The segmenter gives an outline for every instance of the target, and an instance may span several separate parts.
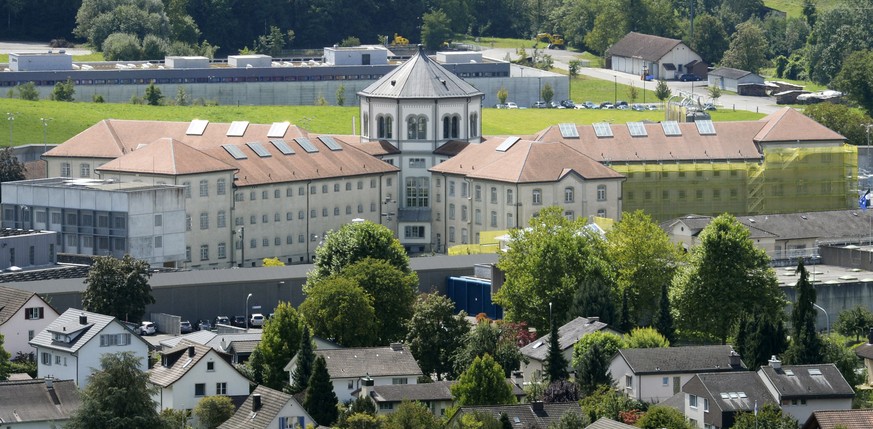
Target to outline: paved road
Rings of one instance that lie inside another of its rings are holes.
[[[775,103],[775,99],[771,97],[759,97],[741,96],[725,93],[719,98],[719,104],[727,109],[745,110],[767,114],[774,112],[782,108]],[[653,89],[658,81],[643,82],[639,76],[606,69],[584,67],[579,70],[579,74],[608,81],[613,81],[627,85],[635,84],[638,88]],[[706,82],[688,82],[666,81],[674,96],[681,93],[693,94],[695,100],[699,98],[702,103],[710,101],[706,87]],[[567,70],[571,60],[578,59],[579,55],[575,52],[564,50],[547,50],[546,53],[552,56],[555,68]],[[497,48],[482,50],[483,55],[491,58],[504,59],[508,53],[513,60],[516,56],[516,49]],[[532,49],[527,49],[528,53],[532,53]]]
[[[57,52],[59,48],[51,48],[47,43],[25,42],[14,42],[0,41],[0,54],[17,53],[34,53],[47,52],[50,50]],[[72,55],[86,55],[91,54],[91,50],[80,48],[64,48],[66,52]]]

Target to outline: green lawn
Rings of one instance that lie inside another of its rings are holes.
[[[616,100],[624,100],[630,103],[632,102],[629,94],[630,86],[602,80],[586,76],[579,75],[572,79],[570,85],[571,98],[578,103],[586,101],[591,101],[598,104],[604,101],[616,102]],[[654,89],[655,85],[653,82],[645,82],[641,80],[635,87],[638,93],[637,99],[633,102],[642,103],[652,103],[658,101],[655,95]],[[643,88],[645,83],[645,101]]]
[[[763,5],[774,9],[786,12],[789,17],[798,17],[802,16],[803,0],[765,0]],[[842,3],[845,0],[816,0],[818,12],[831,9]]]
[[[93,53],[88,55],[73,55],[73,62],[93,62],[104,61],[102,53]],[[8,54],[0,54],[0,63],[9,63],[9,58]]]
[[[520,47],[528,48],[532,48],[535,42],[534,40],[490,37],[481,37],[477,40],[468,36],[456,35],[454,42],[469,44],[475,44],[485,48],[505,48],[516,49]]]

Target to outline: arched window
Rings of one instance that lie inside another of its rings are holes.
[[[470,137],[477,137],[478,135],[478,114],[473,112],[470,116],[469,124],[470,128]]]
[[[565,203],[570,203],[574,202],[574,188],[572,187],[568,187],[566,188],[565,189]]]
[[[393,138],[393,117],[389,115],[385,117],[385,138],[389,138],[387,139]]]
[[[444,117],[443,120],[443,138],[446,139],[450,138],[450,118],[448,117]]]
[[[599,185],[597,188],[597,200],[600,201],[605,201],[607,198],[607,189],[605,185]]]
[[[460,121],[460,117],[456,115],[451,118],[451,137],[454,138],[458,138],[459,136]]]
[[[377,118],[377,138],[385,138],[389,139],[392,138],[393,118],[389,115],[378,115]]]
[[[542,203],[542,193],[541,189],[534,189],[532,192],[532,204],[537,205],[543,204]]]
[[[411,116],[407,118],[407,138],[411,140],[422,140],[427,138],[427,120],[426,116],[422,115],[416,116]]]

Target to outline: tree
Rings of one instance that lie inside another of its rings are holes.
[[[628,291],[627,289],[622,292],[621,296],[622,296],[621,306],[619,314],[619,321],[617,325],[618,329],[623,332],[629,332],[634,326],[630,320],[630,312],[628,298]]]
[[[10,372],[10,353],[5,350],[3,346],[5,341],[4,335],[0,332],[0,381],[7,379]]]
[[[77,36],[87,39],[88,43],[96,50],[103,51],[104,43],[108,36],[114,33],[122,32],[131,34],[141,39],[148,34],[153,34],[165,38],[169,35],[169,22],[161,0],[83,0],[76,16],[76,27],[73,32]]]
[[[624,348],[666,348],[670,347],[670,342],[654,328],[650,327],[634,328],[630,333],[625,336],[624,341]]]
[[[559,419],[548,426],[548,429],[577,429],[586,427],[591,424],[591,420],[584,416],[580,412],[574,411],[570,411],[563,414]]]
[[[164,424],[164,427],[169,428],[193,429],[193,427],[188,423],[191,418],[191,410],[185,409],[177,409],[167,408],[162,410],[159,415]]]
[[[132,322],[140,322],[146,306],[155,303],[149,283],[150,273],[149,264],[145,261],[135,259],[129,255],[125,255],[121,260],[110,256],[96,256],[85,279],[86,288],[82,298],[82,305],[85,310],[115,317],[120,320]]]
[[[341,273],[342,277],[356,282],[372,299],[372,303],[378,324],[376,335],[376,344],[386,345],[390,343],[404,339],[406,335],[406,324],[412,316],[418,282],[418,276],[414,271],[404,272],[385,260],[367,257],[346,267]]]
[[[440,429],[442,426],[438,418],[425,405],[420,402],[403,401],[394,412],[388,414],[384,428],[387,429]]]
[[[181,106],[187,106],[189,103],[189,97],[183,86],[178,86],[176,95],[175,100],[176,105]],[[265,262],[268,259],[273,259],[281,265],[273,265],[276,266],[284,266],[284,264],[276,258],[265,258]]]
[[[346,347],[365,347],[375,345],[378,325],[372,299],[355,281],[338,276],[334,276],[318,282],[307,293],[307,297],[298,309],[312,330],[313,334],[330,339]]]
[[[866,381],[861,360],[852,348],[846,346],[846,342],[837,336],[831,335],[822,341],[822,362],[834,364],[851,387],[861,385]]]
[[[669,298],[669,287],[667,284],[663,284],[661,288],[661,293],[659,301],[658,311],[653,322],[655,329],[665,337],[669,341],[675,341],[675,328]]]
[[[841,69],[832,82],[833,87],[838,90],[843,91],[848,99],[865,110],[868,115],[873,115],[873,77],[871,77],[869,72],[873,64],[873,51],[869,50],[852,52],[843,62]]]
[[[137,36],[133,34],[118,32],[120,33],[114,33],[108,36],[103,43],[103,51],[104,59],[108,61],[132,61],[139,60],[143,57],[141,42]]]
[[[866,49],[873,49],[873,29],[866,25],[873,17],[870,0],[862,0],[855,2],[841,4],[822,12],[817,16],[815,25],[809,38],[806,50],[806,68],[810,79],[823,84],[830,83],[842,68],[844,61],[854,52]]]
[[[213,429],[217,427],[233,416],[235,409],[234,405],[230,397],[221,395],[209,396],[201,399],[196,406],[194,410],[194,414],[203,425],[209,429]]]
[[[516,402],[512,389],[505,377],[503,369],[488,353],[481,357],[476,357],[470,367],[460,375],[457,383],[450,386],[452,394],[459,406],[512,404]]]
[[[805,106],[803,113],[823,125],[839,133],[847,138],[847,142],[852,145],[861,146],[866,144],[866,131],[863,125],[873,123],[873,119],[869,116],[863,113],[860,109],[852,108],[843,104],[827,103],[821,103]]]
[[[376,429],[379,427],[379,422],[374,420],[365,419],[361,417],[354,417],[364,415],[376,418],[376,412],[375,403],[368,397],[361,397],[359,396],[350,402],[340,414],[336,426],[341,428],[352,427],[363,425],[365,427],[373,422],[377,424]],[[357,424],[354,420],[358,420]]]
[[[315,357],[312,346],[312,338],[310,334],[308,326],[304,324],[297,355],[296,365],[292,373],[292,384],[290,388],[291,392],[296,394],[302,392],[308,387],[308,383],[311,376]]]
[[[798,426],[798,422],[788,415],[784,415],[781,408],[777,404],[767,403],[758,408],[757,413],[747,412],[740,412],[736,415],[736,419],[732,428],[737,429],[754,429],[758,428],[765,429],[796,429]]]
[[[721,65],[725,67],[730,67],[757,73],[759,69],[767,63],[766,54],[768,46],[767,42],[763,29],[757,24],[751,21],[747,21],[738,25],[736,31],[732,36],[729,48],[724,54]]]
[[[102,354],[100,358],[100,368],[91,374],[88,385],[81,394],[82,404],[64,427],[72,429],[123,429],[135,427],[144,428],[154,428],[161,427],[163,423],[158,415],[152,395],[155,388],[149,381],[149,375],[139,367],[141,359],[134,356],[132,352]]]
[[[670,241],[667,235],[651,217],[640,209],[630,213],[624,213],[621,220],[606,234],[606,255],[615,274],[617,289],[628,294],[630,315],[629,320],[633,325],[642,326],[650,324],[658,309],[658,297],[663,287],[670,284],[678,267],[682,265],[685,257],[680,247]],[[627,331],[629,327],[620,327]]]
[[[423,14],[421,21],[421,39],[425,48],[432,51],[441,47],[443,43],[448,41],[452,38],[451,21],[442,9],[437,9]]]
[[[38,101],[40,96],[38,91],[34,82],[30,81],[25,83],[17,85],[15,88],[18,92],[20,100],[33,101]],[[12,92],[10,89],[10,99],[12,96]]]
[[[309,382],[309,388],[306,392],[303,406],[312,418],[321,426],[331,426],[338,417],[338,400],[333,388],[327,368],[325,360],[323,356],[318,356],[314,362],[312,375]]]
[[[506,104],[506,101],[508,97],[508,90],[503,86],[502,86],[498,89],[497,93],[497,97],[500,104]]]
[[[463,338],[462,345],[452,357],[454,372],[459,374],[465,371],[471,364],[474,359],[485,354],[490,354],[504,369],[507,378],[511,371],[519,367],[520,362],[523,358],[519,350],[518,337],[518,329],[513,324],[501,321],[495,322],[483,317]]]
[[[558,326],[552,319],[550,322],[549,347],[544,365],[545,367],[548,380],[553,383],[560,380],[565,380],[569,377],[567,369],[568,363],[564,355],[559,341]]]
[[[549,106],[554,96],[554,90],[550,84],[548,83],[543,85],[540,96],[546,102],[547,106]]]
[[[751,240],[749,230],[729,214],[723,214],[713,219],[700,234],[700,244],[692,248],[690,262],[682,268],[674,279],[674,296],[672,302],[678,314],[677,320],[681,328],[690,332],[696,331],[720,340],[724,344],[732,328],[744,313],[777,314],[784,306],[784,299],[774,272],[769,263],[769,258],[763,249],[757,248]],[[712,308],[719,308],[715,313]]]
[[[701,57],[707,64],[716,64],[721,60],[724,53],[728,48],[729,44],[729,40],[728,35],[721,20],[706,12],[695,17],[694,35],[691,39],[692,47]]]
[[[285,266],[285,263],[281,261],[278,257],[274,257],[270,258],[264,258],[261,264],[265,267],[278,267]]]
[[[822,358],[822,344],[817,332],[815,324],[817,314],[814,306],[816,302],[816,292],[814,286],[809,280],[807,271],[801,258],[798,263],[797,270],[798,280],[795,287],[796,295],[796,301],[793,306],[791,318],[792,326],[792,338],[785,359],[792,364],[799,365],[820,363]]]
[[[342,40],[339,45],[341,47],[356,47],[361,46],[361,42],[359,38],[354,36],[350,36]]]
[[[683,414],[676,409],[666,406],[653,406],[638,420],[636,426],[645,429],[692,429],[696,427],[687,422]]]
[[[281,56],[282,51],[286,45],[286,42],[289,43],[294,40],[294,32],[290,31],[286,34],[278,27],[274,26],[270,26],[269,34],[259,36],[257,41],[253,42],[254,49],[257,53],[269,55],[273,57],[277,57]]]
[[[611,386],[607,385],[601,385],[579,402],[585,416],[591,421],[595,421],[603,417],[622,422],[621,415],[625,413],[644,409],[645,405],[629,398],[622,392],[618,391]]]
[[[296,309],[289,302],[280,302],[274,311],[274,315],[264,324],[261,340],[256,347],[256,351],[260,354],[258,362],[249,362],[254,369],[256,364],[262,378],[262,384],[276,390],[282,390],[288,382],[287,374],[283,369],[293,357],[297,354],[303,337],[301,320]]]
[[[665,80],[659,80],[656,86],[655,93],[657,99],[663,103],[666,100],[672,96],[672,92]]]
[[[469,327],[464,319],[466,313],[454,314],[454,302],[444,296],[435,293],[419,295],[413,310],[413,316],[409,322],[407,340],[411,352],[425,375],[436,374],[438,380],[447,375],[452,379],[454,374],[452,362],[452,358],[462,346],[464,335],[469,331]]]
[[[816,22],[817,14],[815,0],[803,0],[802,14],[804,18],[810,27],[814,27]]]
[[[392,265],[405,273],[409,273],[409,258],[404,248],[394,236],[393,232],[385,226],[366,221],[345,224],[340,229],[328,232],[323,243],[316,250],[316,258],[313,269],[309,272],[307,282],[303,291],[307,292],[313,282],[340,272],[346,267],[367,257],[386,260]]]
[[[612,384],[612,379],[608,369],[609,360],[612,356],[605,348],[602,343],[594,342],[581,353],[577,359],[574,352],[574,363],[576,363],[577,375],[577,380],[582,390],[586,395],[596,390],[599,386]]]
[[[639,97],[639,89],[633,84],[632,84],[627,88],[627,92],[628,100],[629,98],[631,104],[635,103],[636,101]]]
[[[155,86],[155,82],[153,79],[146,88],[144,97],[148,105],[156,106],[161,104],[163,96],[159,87]]]
[[[859,305],[854,308],[840,312],[834,327],[836,331],[845,336],[849,337],[854,336],[856,343],[863,336],[867,334],[870,327],[873,327],[873,312],[864,307]]]
[[[547,312],[548,304],[553,302],[552,311],[556,323],[562,324],[573,316],[570,312],[574,294],[583,299],[575,299],[580,311],[586,311],[582,316],[599,316],[608,323],[612,322],[614,308],[592,299],[598,298],[613,303],[613,283],[608,266],[605,261],[603,240],[585,227],[587,222],[583,217],[570,221],[563,216],[563,209],[553,206],[542,210],[538,216],[530,220],[530,227],[526,229],[514,229],[510,231],[511,248],[499,256],[498,267],[506,273],[506,281],[494,298],[495,302],[503,306],[507,320],[524,321],[539,331],[545,331],[548,327]]]
[[[755,314],[747,315],[740,319],[735,336],[735,349],[740,355],[748,368],[755,369],[767,363],[771,356],[781,356],[788,347],[788,342],[783,321],[782,313],[766,315]]]
[[[25,176],[25,167],[14,154],[11,147],[4,147],[0,152],[0,183],[20,180],[24,180]]]
[[[549,384],[546,388],[543,394],[543,402],[549,403],[578,402],[581,396],[577,384],[566,380],[558,380]]]
[[[153,34],[149,34],[144,37],[142,41],[142,47],[140,57],[145,60],[160,60],[166,57],[170,49],[170,47],[166,39],[161,38]]]
[[[709,95],[713,102],[713,103],[717,103],[717,100],[721,97],[722,93],[721,89],[716,85],[710,85],[707,90]]]
[[[349,429],[380,429],[382,426],[379,419],[370,414],[364,413],[356,413],[349,416],[345,421],[345,425],[340,427],[345,427]]]
[[[338,106],[344,106],[345,102],[345,86],[344,84],[340,84],[335,93],[336,98],[336,102]]]
[[[74,98],[75,90],[73,81],[69,76],[65,82],[57,82],[54,87],[51,96],[50,96],[52,100],[57,101],[71,102],[75,100]]]

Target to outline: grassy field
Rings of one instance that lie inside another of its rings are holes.
[[[102,53],[93,53],[88,55],[73,55],[73,62],[93,62],[104,61]],[[9,58],[8,54],[0,54],[0,63],[9,63]]]
[[[630,86],[621,84],[616,85],[610,82],[586,76],[579,75],[572,79],[570,91],[572,99],[578,103],[586,101],[591,101],[598,104],[604,101],[616,102],[616,100],[624,100],[632,103],[629,94]],[[637,99],[633,102],[641,103],[644,102],[648,103],[657,102],[654,90],[655,84],[651,82],[645,82],[646,89],[644,98],[643,81],[639,81],[639,85],[634,85],[638,93]]]
[[[763,5],[774,9],[786,12],[789,17],[800,17],[802,14],[803,0],[765,0]],[[817,0],[816,2],[817,8],[819,12],[831,9],[844,2],[846,0]]]

